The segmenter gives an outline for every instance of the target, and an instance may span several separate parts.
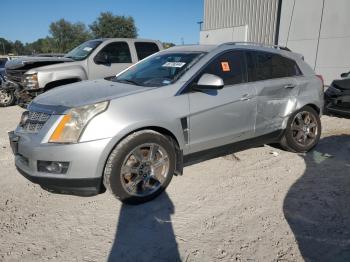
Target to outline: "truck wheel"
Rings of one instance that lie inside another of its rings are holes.
[[[133,133],[120,142],[114,149],[110,155],[105,166],[103,182],[106,188],[118,199],[127,204],[139,204],[150,200],[156,197],[167,187],[171,180],[175,170],[176,156],[174,146],[168,138],[157,132],[150,130],[144,130]]]
[[[7,90],[0,90],[0,107],[7,107],[13,105],[15,101],[15,97],[13,91]]]
[[[280,143],[283,148],[289,151],[294,152],[301,153],[310,151],[318,142],[320,138],[321,132],[321,122],[318,114],[311,106],[306,106],[301,109],[293,114],[288,121],[286,129]]]

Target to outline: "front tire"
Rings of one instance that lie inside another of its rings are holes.
[[[321,123],[319,115],[313,108],[309,106],[305,106],[293,114],[288,121],[286,129],[280,143],[283,148],[289,151],[293,152],[302,153],[310,151],[318,142],[320,138],[321,132]]]
[[[151,200],[163,192],[170,182],[174,173],[176,160],[176,156],[173,143],[165,136],[157,132],[150,130],[144,130],[135,132],[124,139],[114,148],[107,161],[104,172],[103,182],[106,188],[118,199],[127,204],[140,204]]]
[[[5,90],[1,89],[0,92],[0,107],[5,107],[12,106],[15,102],[16,98],[15,100],[14,92],[10,90]]]

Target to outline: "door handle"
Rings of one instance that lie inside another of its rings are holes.
[[[286,89],[291,89],[296,87],[296,85],[294,84],[287,84],[283,87]]]
[[[252,97],[248,95],[250,94],[244,94],[240,99],[240,101],[246,101],[251,99]]]

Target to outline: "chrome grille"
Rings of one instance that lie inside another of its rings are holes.
[[[50,117],[50,115],[45,113],[40,112],[26,111],[22,114],[20,125],[22,127],[24,131],[31,133],[35,133],[39,132]]]
[[[6,69],[6,77],[9,78],[7,79],[16,83],[21,83],[23,79],[23,77],[24,73],[28,70],[12,70]]]

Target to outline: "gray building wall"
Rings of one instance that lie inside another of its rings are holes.
[[[202,30],[200,33],[200,44],[216,44],[231,41],[241,41],[258,42],[270,44],[274,43],[278,5],[278,0],[204,0],[204,16]]]
[[[330,84],[332,80],[339,77],[340,73],[350,71],[350,0],[282,0],[280,27],[279,36],[279,44],[288,46],[291,49],[304,55],[306,61],[313,67],[316,72],[324,77],[326,84]]]

